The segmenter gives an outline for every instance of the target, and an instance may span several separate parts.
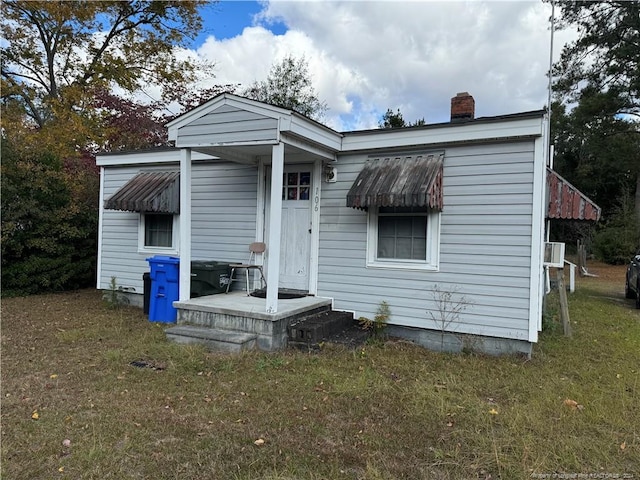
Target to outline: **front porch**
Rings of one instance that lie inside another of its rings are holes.
[[[179,290],[180,303],[178,321],[201,322],[204,313],[195,314],[189,307],[192,251],[195,247],[192,242],[192,186],[193,153],[209,155],[212,162],[226,162],[255,167],[256,181],[255,233],[249,240],[245,226],[243,243],[261,242],[266,244],[266,251],[255,258],[255,263],[263,265],[266,277],[266,300],[250,300],[242,308],[250,308],[252,313],[267,313],[266,317],[259,319],[265,322],[285,322],[292,315],[290,302],[286,301],[280,307],[278,294],[279,288],[302,289],[313,294],[317,293],[321,182],[324,169],[335,162],[342,143],[342,135],[295,112],[225,93],[181,116],[167,124],[169,138],[180,151],[180,182],[179,243],[180,247]],[[265,338],[257,341],[270,350],[279,348],[278,327],[273,332],[274,349]],[[250,331],[273,330],[269,327],[254,325],[257,316],[252,315]],[[215,312],[217,316],[232,315],[239,318],[249,318],[235,313]],[[244,220],[252,218],[252,214],[244,212]],[[286,336],[286,325],[282,330]]]
[[[332,299],[310,296],[280,300],[278,311],[274,313],[265,313],[267,299],[249,296],[243,291],[222,294],[199,297],[173,303],[177,310],[177,325],[166,330],[167,337],[174,342],[189,344],[203,344],[211,350],[231,352],[237,352],[256,348],[265,351],[273,351],[285,348],[288,342],[288,328],[291,324],[320,313],[331,311]]]

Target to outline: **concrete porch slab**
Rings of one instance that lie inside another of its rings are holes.
[[[287,347],[287,329],[289,325],[303,317],[331,309],[332,299],[309,296],[289,299],[279,299],[278,304],[278,312],[271,314],[266,312],[266,299],[248,296],[243,292],[230,292],[232,293],[193,298],[187,301],[172,303],[177,310],[177,326],[192,326],[220,330],[228,332],[256,335],[256,347],[269,352]]]
[[[176,309],[191,310],[240,316],[273,321],[298,315],[315,309],[332,306],[332,300],[328,298],[309,296],[298,298],[278,300],[278,313],[266,313],[266,299],[249,296],[243,291],[192,298],[186,301],[172,303]]]

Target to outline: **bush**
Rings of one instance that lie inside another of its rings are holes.
[[[620,200],[614,212],[608,222],[597,231],[594,237],[594,250],[597,257],[604,262],[617,265],[627,263],[637,250],[638,246],[638,221],[634,210],[633,201],[629,194],[625,194]]]
[[[23,295],[47,291],[57,291],[89,286],[94,280],[96,252],[98,183],[95,171],[78,161],[69,161],[65,164],[50,154],[45,152],[31,158],[25,158],[11,150],[7,142],[2,141],[2,171],[1,186],[2,232],[1,241],[2,261],[2,296]]]
[[[597,232],[594,239],[594,250],[597,257],[604,262],[610,264],[617,265],[626,264],[636,251],[637,241],[635,235],[629,235],[625,229],[617,227],[610,227]]]

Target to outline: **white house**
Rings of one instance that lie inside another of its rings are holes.
[[[158,254],[180,256],[179,306],[189,304],[191,259],[247,261],[249,243],[264,240],[268,249],[262,260],[267,278],[267,293],[258,313],[267,318],[282,311],[287,300],[278,300],[278,288],[302,290],[317,298],[330,299],[333,308],[372,318],[382,300],[390,306],[389,333],[435,347],[445,336],[449,345],[471,339],[476,347],[493,353],[518,352],[529,354],[541,328],[545,219],[548,210],[547,179],[547,118],[544,110],[474,119],[474,99],[465,93],[452,98],[452,122],[397,129],[337,132],[297,113],[230,94],[222,94],[166,125],[176,148],[129,153],[104,154],[97,159],[101,174],[98,274],[97,289],[108,289],[112,277],[140,303],[148,257]],[[578,194],[579,199],[593,210],[591,202]]]

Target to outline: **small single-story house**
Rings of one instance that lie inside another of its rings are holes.
[[[541,329],[544,271],[545,221],[549,216],[549,177],[554,177],[553,216],[596,220],[600,209],[548,169],[548,120],[544,110],[475,119],[475,99],[465,92],[452,98],[450,122],[405,128],[339,132],[292,111],[230,94],[221,95],[173,120],[166,127],[176,148],[100,155],[96,161],[101,170],[98,270],[97,289],[109,290],[112,277],[134,302],[142,303],[143,273],[148,270],[147,258],[156,254],[180,256],[178,308],[189,308],[191,260],[247,261],[249,243],[264,240],[268,251],[257,258],[264,266],[267,281],[266,296],[255,316],[278,315],[288,300],[278,299],[278,288],[301,290],[316,298],[329,299],[333,308],[373,318],[382,300],[390,306],[389,333],[437,348],[445,336],[449,345],[471,339],[475,348],[495,353],[521,352],[529,355]],[[563,207],[565,189],[574,205]],[[234,297],[242,303],[246,294]]]

